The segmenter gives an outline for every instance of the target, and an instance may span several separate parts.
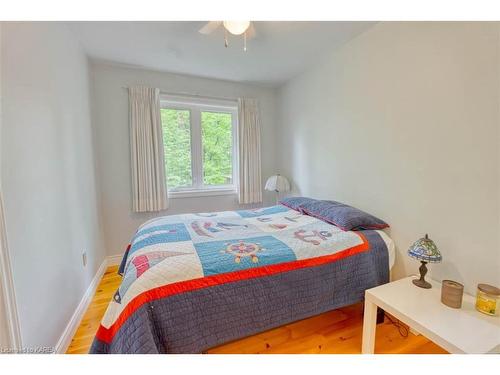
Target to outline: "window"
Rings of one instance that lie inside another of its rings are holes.
[[[237,170],[237,155],[236,140],[237,108],[236,103],[223,101],[186,99],[170,97],[162,97],[161,104],[161,116],[165,157],[165,168],[169,198],[177,197],[224,194],[236,194]]]

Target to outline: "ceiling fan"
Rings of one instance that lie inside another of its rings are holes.
[[[213,32],[221,26],[224,28],[224,39],[225,47],[228,47],[228,33],[235,35],[243,35],[244,43],[244,51],[248,50],[247,49],[247,39],[252,39],[256,35],[255,29],[251,21],[208,21],[200,30],[199,28],[199,33],[207,35]]]

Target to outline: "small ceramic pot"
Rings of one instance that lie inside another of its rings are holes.
[[[450,280],[443,280],[442,284],[441,293],[441,302],[447,306],[454,308],[461,308],[462,304],[463,295],[464,287],[463,285],[457,282]]]

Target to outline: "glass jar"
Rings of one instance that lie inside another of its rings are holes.
[[[500,305],[500,289],[490,285],[486,284],[478,284],[477,288],[476,305],[476,309],[481,312],[490,315],[499,315]]]

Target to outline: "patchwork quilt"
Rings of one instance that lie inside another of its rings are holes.
[[[363,300],[365,289],[387,282],[389,273],[387,247],[376,231],[343,231],[335,226],[281,205],[261,209],[167,216],[151,220],[140,227],[133,238],[120,267],[123,279],[104,316],[91,348],[91,353],[198,353],[216,345]]]

